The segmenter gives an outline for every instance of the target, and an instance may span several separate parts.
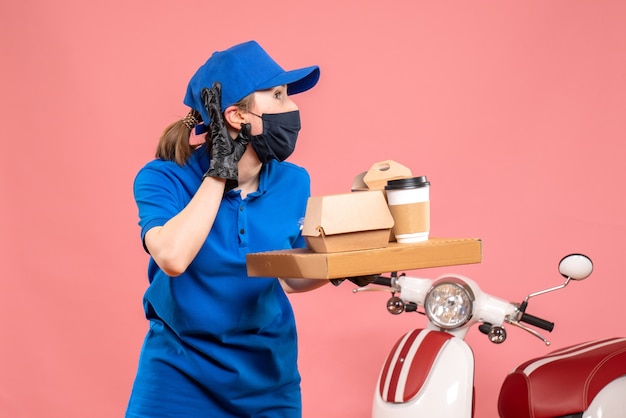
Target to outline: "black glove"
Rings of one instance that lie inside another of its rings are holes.
[[[249,128],[245,130],[243,124],[241,133],[233,141],[229,134],[223,116],[221,109],[221,83],[215,82],[211,88],[205,88],[201,91],[204,104],[209,113],[210,119],[209,129],[211,142],[210,145],[210,166],[203,178],[208,176],[222,178],[227,180],[227,187],[232,188],[238,186],[238,162],[241,158],[250,139]]]
[[[338,286],[346,279],[360,287],[366,286],[374,282],[377,276],[378,275],[369,275],[365,276],[359,276],[351,277],[343,279],[330,279],[330,281],[334,286]]]

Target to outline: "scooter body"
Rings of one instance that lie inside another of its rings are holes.
[[[473,403],[474,358],[470,347],[461,339],[449,333],[426,329],[416,329],[403,336],[392,349],[381,371],[376,388],[373,405],[373,418],[412,418],[418,416],[415,411],[437,411],[437,418],[470,418]]]
[[[433,315],[426,315],[429,319],[426,328],[413,330],[404,335],[391,350],[380,373],[373,403],[372,418],[400,418],[436,416],[443,418],[471,418],[473,413],[474,395],[474,354],[464,339],[469,329],[479,321],[487,321],[501,326],[507,313],[511,315],[517,310],[515,305],[482,292],[476,283],[467,277],[456,275],[445,275],[435,280],[403,276],[397,278],[391,285],[400,293],[400,297],[393,296],[388,303],[388,309],[392,314],[413,310],[419,306],[436,311]]]
[[[481,332],[487,334],[491,342],[499,344],[506,340],[505,324],[521,328],[549,344],[545,338],[525,323],[550,332],[555,324],[526,313],[528,300],[532,297],[563,288],[572,280],[582,280],[592,273],[591,261],[583,255],[575,254],[561,260],[559,270],[566,279],[565,284],[528,295],[521,304],[508,302],[484,293],[472,279],[456,275],[443,276],[436,280],[393,276],[388,283],[394,294],[387,304],[388,311],[394,314],[410,311],[426,314],[428,320],[426,328],[412,330],[399,339],[389,354],[381,370],[375,391],[372,409],[372,418],[411,418],[415,417],[462,418],[473,418],[474,392],[474,357],[471,349],[464,339],[469,329],[479,323]],[[507,376],[500,395],[498,408],[501,418],[601,418],[625,416],[626,404],[626,338],[615,338],[566,348],[522,364]]]
[[[582,415],[581,418],[597,418],[618,417],[626,411],[626,375],[618,378],[612,381],[602,388],[595,397],[587,409]]]

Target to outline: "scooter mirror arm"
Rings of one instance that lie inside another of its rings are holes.
[[[562,285],[557,286],[530,294],[525,298],[523,303],[522,306],[526,306],[530,298],[544,294],[558,290],[563,288],[567,286],[570,282],[571,278],[568,277]]]

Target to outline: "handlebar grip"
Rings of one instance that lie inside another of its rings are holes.
[[[391,278],[380,276],[376,276],[373,282],[374,284],[381,285],[389,287],[391,286]]]
[[[523,313],[520,322],[524,322],[550,332],[554,329],[554,323],[526,313]]]

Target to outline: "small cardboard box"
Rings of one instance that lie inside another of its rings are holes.
[[[432,238],[427,241],[413,244],[405,244],[391,243],[384,248],[333,253],[315,253],[308,249],[297,249],[247,254],[247,274],[252,277],[271,277],[329,279],[342,278],[428,268],[480,263],[482,259],[482,244],[480,239],[460,238]]]
[[[368,171],[358,174],[354,179],[351,187],[352,191],[375,190],[381,190],[386,199],[386,195],[385,186],[389,180],[394,180],[413,177],[411,170],[407,167],[393,160],[385,160],[374,163]],[[393,242],[397,241],[392,230],[389,237],[389,241]]]
[[[310,197],[307,204],[302,233],[309,249],[315,252],[324,253],[360,250],[384,247],[388,245],[390,232],[394,223],[385,198],[381,191],[363,191],[332,195]]]
[[[359,174],[354,178],[352,186],[352,191],[373,190],[380,190],[384,191],[385,186],[389,180],[393,180],[413,177],[412,173],[410,169],[392,160],[385,160],[373,164],[368,171]]]

